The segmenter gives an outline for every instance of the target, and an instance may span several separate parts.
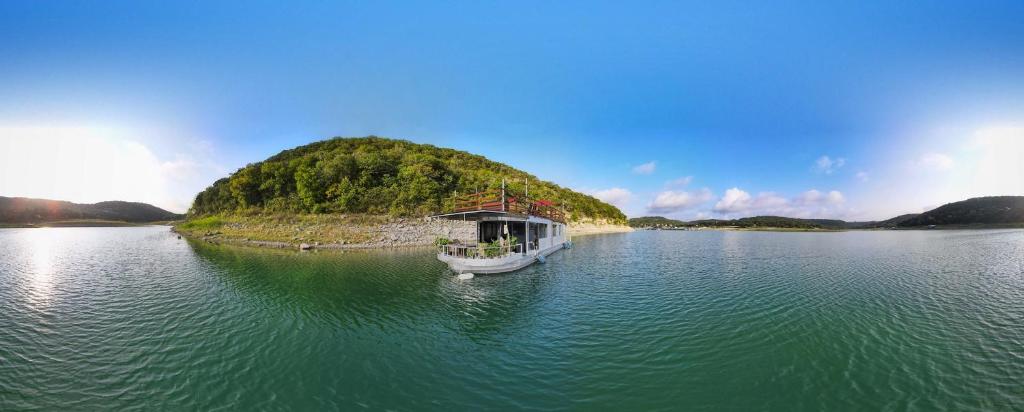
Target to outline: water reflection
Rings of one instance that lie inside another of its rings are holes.
[[[648,231],[577,239],[577,246],[519,272],[458,282],[428,250],[298,254],[293,251],[258,250],[185,242],[161,228],[0,229],[0,410],[102,410],[153,409],[154,404],[171,402],[181,410],[264,409],[283,403],[299,410],[561,409],[674,410],[682,403],[694,409],[862,410],[895,409],[1012,409],[1024,403],[1020,321],[1024,316],[1024,231],[956,231],[807,233]]]
[[[53,294],[55,266],[54,242],[58,232],[49,228],[41,228],[23,232],[26,240],[27,254],[29,262],[26,275],[29,299],[32,305],[38,307],[44,307],[48,305]]]
[[[295,315],[345,328],[362,327],[421,329],[431,333],[440,327],[482,342],[489,341],[505,329],[527,323],[546,283],[546,277],[535,270],[524,270],[512,274],[479,276],[469,281],[460,281],[427,249],[359,251],[319,251],[314,253],[217,245],[189,240],[190,247],[205,262],[221,274],[220,278],[244,297],[262,304],[289,311]]]

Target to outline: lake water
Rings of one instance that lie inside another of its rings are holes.
[[[165,226],[134,228],[0,229],[0,410],[38,409],[139,410],[281,409],[466,410],[496,409],[741,410],[1003,410],[1024,408],[1024,230],[807,233],[733,232],[642,232],[576,238],[576,248],[555,253],[545,263],[518,272],[458,281],[427,251],[306,253],[253,250],[178,240]]]

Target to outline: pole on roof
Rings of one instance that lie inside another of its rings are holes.
[[[502,178],[501,188],[502,192],[501,200],[502,206],[502,212],[506,212],[505,207],[506,209],[505,202],[505,180],[506,179]]]

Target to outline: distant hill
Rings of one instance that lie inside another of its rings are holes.
[[[687,226],[688,222],[657,216],[633,218],[628,220],[628,225],[635,228],[641,228],[662,227],[666,228]]]
[[[629,219],[630,226],[637,228],[670,228],[699,226],[704,227],[728,227],[751,228],[763,227],[809,229],[836,229],[847,228],[848,223],[840,220],[808,219],[803,219],[774,216],[759,216],[728,220],[718,219],[710,219],[690,221],[683,221],[666,218],[659,216],[643,217]]]
[[[838,220],[814,219],[804,219],[775,216],[757,216],[738,219],[715,221],[711,223],[717,226],[734,226],[744,228],[757,228],[761,227],[799,229],[841,229],[846,228],[846,222]]]
[[[375,215],[418,216],[441,212],[451,208],[454,193],[467,193],[490,188],[497,189],[504,178],[509,189],[521,193],[526,192],[526,181],[530,197],[553,200],[564,207],[573,221],[592,219],[621,224],[626,223],[626,217],[620,210],[591,196],[562,187],[506,165],[467,152],[398,140],[370,136],[361,138],[335,138],[286,150],[265,160],[247,165],[229,176],[221,179],[197,195],[187,215],[191,218],[215,214],[248,211],[279,213],[362,213]],[[524,148],[522,155],[537,156],[539,148]]]
[[[630,225],[637,228],[662,228],[699,226],[706,227],[728,227],[751,228],[763,227],[805,229],[828,229],[832,230],[904,227],[920,227],[934,225],[1011,224],[1024,224],[1024,196],[1000,196],[998,197],[982,197],[951,203],[921,214],[907,214],[881,221],[853,222],[828,219],[804,219],[774,216],[759,216],[728,220],[712,219],[689,221],[680,221],[657,216],[633,218],[628,220]]]
[[[947,204],[932,210],[904,220],[897,224],[902,227],[907,227],[931,225],[958,225],[981,224],[1009,224],[1024,223],[1024,196],[998,196],[994,197],[980,197]]]
[[[867,222],[864,224],[868,227],[879,228],[887,228],[900,226],[900,224],[908,220],[919,216],[919,214],[904,214],[883,221],[873,222]]]
[[[144,203],[117,201],[108,201],[91,204],[78,204],[65,201],[0,196],[0,223],[13,224],[23,224],[40,223],[70,220],[94,220],[117,221],[141,223],[182,219],[183,215],[173,213],[157,207]]]

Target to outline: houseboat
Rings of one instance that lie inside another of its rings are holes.
[[[564,211],[551,201],[539,199],[535,200],[510,192],[503,184],[501,189],[494,189],[455,197],[453,210],[449,213],[432,216],[432,218],[475,222],[476,237],[474,241],[465,243],[455,240],[438,245],[437,258],[448,265],[450,269],[459,274],[489,274],[515,271],[538,261],[543,262],[546,256],[570,245]]]

